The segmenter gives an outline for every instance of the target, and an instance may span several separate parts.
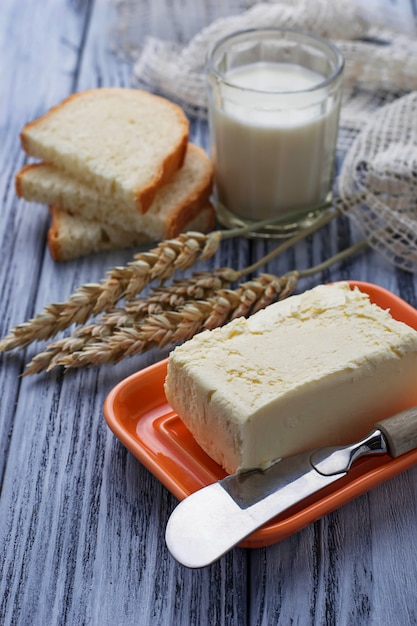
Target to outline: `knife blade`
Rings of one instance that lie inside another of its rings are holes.
[[[377,423],[372,431],[364,438],[349,445],[326,447],[281,459],[265,470],[256,469],[227,476],[222,480],[196,491],[177,505],[168,521],[165,537],[169,551],[178,562],[190,568],[198,568],[211,564],[265,523],[307,497],[330,485],[346,475],[356,460],[366,455],[381,455],[386,453],[395,458],[417,447],[417,407],[413,407]]]

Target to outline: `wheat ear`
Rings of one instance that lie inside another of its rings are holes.
[[[83,349],[89,344],[110,336],[118,328],[128,328],[140,323],[146,316],[158,314],[164,311],[178,309],[186,302],[190,300],[203,300],[211,296],[221,289],[229,285],[240,277],[240,272],[229,268],[221,268],[212,272],[195,272],[189,279],[177,279],[169,286],[154,287],[147,298],[138,298],[125,303],[125,308],[115,308],[104,314],[93,323],[75,330],[72,337],[66,337],[49,344],[45,350],[33,358],[23,375],[33,374],[52,369],[58,360],[66,355]]]
[[[172,276],[176,270],[184,270],[192,266],[198,259],[205,260],[216,254],[221,238],[221,231],[215,231],[207,235],[195,232],[184,233],[173,239],[162,242],[150,251],[135,255],[135,260],[124,266],[113,268],[102,282],[83,285],[72,294],[67,301],[46,306],[43,312],[26,322],[17,326],[4,338],[0,342],[0,353],[19,347],[24,347],[36,340],[45,340],[73,324],[84,324],[89,317],[110,309],[122,298],[134,298],[147,284],[156,279],[162,282]]]
[[[129,327],[116,328],[114,332],[106,337],[97,337],[95,341],[89,342],[80,350],[62,355],[54,354],[53,362],[49,363],[48,369],[60,365],[69,368],[88,366],[94,366],[105,363],[115,363],[126,357],[157,347],[161,348],[170,345],[174,345],[190,338],[202,330],[216,328],[237,317],[246,316],[259,310],[274,301],[284,299],[294,291],[298,280],[298,272],[294,271],[281,277],[265,274],[260,275],[257,279],[243,283],[236,290],[221,289],[214,295],[204,300],[191,300],[184,303],[176,310],[170,310],[148,315],[140,322]],[[39,354],[30,365],[26,373],[34,373],[35,369],[40,371],[38,366],[44,362],[46,357]]]
[[[189,269],[198,259],[206,260],[215,254],[222,240],[240,236],[250,235],[252,229],[274,223],[282,218],[275,220],[264,220],[252,225],[224,231],[213,231],[207,235],[196,232],[183,233],[174,239],[164,241],[150,251],[136,255],[134,260],[126,266],[114,267],[101,282],[83,285],[72,294],[67,301],[46,306],[43,311],[30,320],[13,328],[6,337],[0,341],[0,352],[24,347],[36,340],[46,340],[73,324],[84,324],[89,317],[111,309],[121,298],[132,299],[151,281],[158,279],[162,282],[168,279],[178,270]],[[335,218],[338,212],[330,210],[325,212],[315,223],[284,243],[265,257],[245,270],[246,274],[253,271],[272,258],[295,244]],[[322,208],[331,206],[327,202]]]
[[[275,300],[282,300],[293,292],[300,277],[308,277],[366,248],[368,241],[362,240],[314,267],[289,273],[280,278],[266,274],[261,275],[258,279],[244,284],[234,291],[222,289],[215,295],[206,299],[191,300],[184,303],[181,299],[177,300],[174,285],[156,290],[165,299],[164,304],[168,310],[162,311],[145,306],[148,300],[127,303],[128,310],[117,309],[102,318],[103,324],[98,324],[79,329],[73,337],[50,344],[45,351],[34,357],[26,370],[25,375],[37,373],[45,369],[49,370],[58,365],[63,365],[68,368],[118,361],[124,357],[156,346],[161,347],[188,339],[204,328],[214,328],[239,315],[247,315],[263,308]],[[194,279],[175,281],[184,293],[191,297],[198,292],[197,288],[215,288],[212,273],[201,273]],[[249,268],[238,272],[225,268],[217,271],[225,281],[234,281],[240,276],[244,275]]]

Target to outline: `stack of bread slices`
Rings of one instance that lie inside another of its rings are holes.
[[[136,246],[173,237],[186,230],[208,231],[213,228],[215,220],[213,207],[210,202],[213,176],[212,163],[204,151],[188,141],[189,123],[182,109],[168,100],[136,89],[118,88],[103,88],[89,90],[72,95],[41,117],[26,125],[21,134],[22,147],[28,155],[42,161],[26,165],[16,176],[17,195],[31,201],[48,204],[51,212],[51,224],[48,234],[48,244],[52,258],[61,261],[98,251]]]

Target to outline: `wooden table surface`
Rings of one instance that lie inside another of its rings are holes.
[[[115,366],[21,377],[22,371],[39,346],[30,346],[26,350],[0,356],[0,624],[25,626],[70,625],[239,625],[249,624],[397,625],[417,624],[417,468],[410,469],[277,544],[261,549],[235,549],[208,568],[189,570],[174,562],[163,541],[166,522],[177,501],[124,447],[108,429],[103,416],[103,400],[118,381],[167,355],[167,351],[155,351],[128,359]],[[116,17],[114,6],[101,0],[2,0],[0,7],[0,145],[1,337],[15,324],[25,321],[49,302],[64,300],[75,288],[87,282],[99,281],[109,268],[130,261],[132,251],[105,253],[58,265],[51,260],[45,242],[49,219],[46,207],[17,199],[14,187],[14,175],[27,161],[18,141],[20,128],[71,93],[85,88],[131,84],[131,65],[113,54],[109,46]],[[207,0],[155,1],[137,0],[142,15],[137,24],[138,42],[147,34],[185,41],[218,15],[234,11],[238,2],[211,2]],[[299,283],[299,291],[329,280],[353,279],[373,282],[403,297],[411,306],[417,306],[417,277],[394,268],[376,253],[368,251]],[[346,218],[339,219],[264,268],[279,275],[295,267],[307,267],[346,247],[356,236]],[[223,243],[213,263],[241,268],[273,248],[270,242],[239,239]],[[191,119],[191,138],[207,149],[206,122]],[[401,7],[411,15],[416,3],[403,0]]]

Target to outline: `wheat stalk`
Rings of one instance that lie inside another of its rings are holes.
[[[230,268],[221,268],[212,272],[195,272],[190,279],[175,279],[171,285],[162,287],[154,287],[147,298],[139,298],[126,302],[125,308],[115,308],[100,317],[93,323],[82,327],[74,331],[73,336],[61,339],[50,344],[45,351],[34,357],[26,370],[25,375],[38,373],[46,369],[51,369],[57,364],[57,360],[67,354],[82,350],[88,344],[109,336],[118,328],[127,328],[131,327],[150,315],[155,315],[165,311],[179,309],[187,300],[203,300],[240,278],[240,273]]]
[[[262,274],[258,279],[244,283],[234,290],[225,289],[224,285],[247,273],[252,266],[240,271],[223,268],[212,274],[207,272],[193,275],[191,279],[178,280],[168,287],[156,288],[147,300],[143,299],[126,303],[126,309],[116,309],[101,318],[98,323],[78,329],[73,336],[50,344],[45,351],[34,357],[25,371],[25,375],[37,373],[44,370],[50,370],[59,365],[70,368],[120,361],[124,357],[156,347],[163,347],[183,341],[204,329],[212,329],[234,318],[254,313],[274,301],[284,299],[293,292],[300,277],[306,277],[323,270],[366,247],[367,241],[363,240],[315,266],[304,270],[290,272],[281,278],[268,274]]]
[[[273,220],[267,220],[232,230],[214,231],[208,235],[196,232],[181,233],[177,238],[164,241],[148,252],[135,255],[135,260],[127,265],[113,268],[101,282],[83,285],[70,295],[67,301],[46,306],[43,311],[28,321],[13,328],[6,337],[0,341],[0,352],[10,351],[16,348],[22,348],[37,340],[47,340],[73,324],[84,325],[89,317],[111,309],[121,298],[132,299],[143,290],[146,285],[157,279],[162,283],[173,275],[175,271],[189,269],[198,259],[206,260],[215,254],[221,241],[233,237],[248,235],[254,229],[280,221],[282,217]],[[244,271],[249,273],[331,221],[337,215],[338,211],[327,211],[310,227],[305,229],[287,241],[274,251]]]
[[[18,347],[24,347],[36,340],[45,340],[73,324],[84,324],[89,317],[110,309],[122,298],[134,298],[147,284],[156,279],[163,282],[173,275],[176,270],[184,270],[192,266],[198,259],[206,260],[215,254],[221,240],[221,231],[215,231],[207,235],[200,233],[183,233],[176,238],[162,242],[156,247],[148,252],[135,255],[135,260],[124,266],[113,268],[102,282],[83,285],[72,294],[67,301],[46,306],[43,311],[27,322],[17,326],[4,338],[0,342],[0,352],[8,351]]]
[[[176,309],[150,314],[142,320],[128,327],[115,328],[113,333],[108,336],[98,337],[84,344],[81,350],[73,350],[77,343],[68,343],[69,351],[58,353],[56,345],[52,344],[46,351],[36,356],[29,365],[25,374],[36,373],[45,369],[49,370],[58,365],[70,368],[99,365],[105,363],[117,363],[122,359],[140,352],[144,352],[154,347],[160,348],[187,340],[202,330],[216,328],[237,317],[246,316],[259,310],[274,301],[285,298],[294,291],[298,280],[298,272],[294,271],[279,277],[263,273],[259,278],[244,283],[234,290],[222,288],[214,295],[204,300],[191,300],[184,303]],[[53,358],[49,358],[48,351],[52,353]]]

